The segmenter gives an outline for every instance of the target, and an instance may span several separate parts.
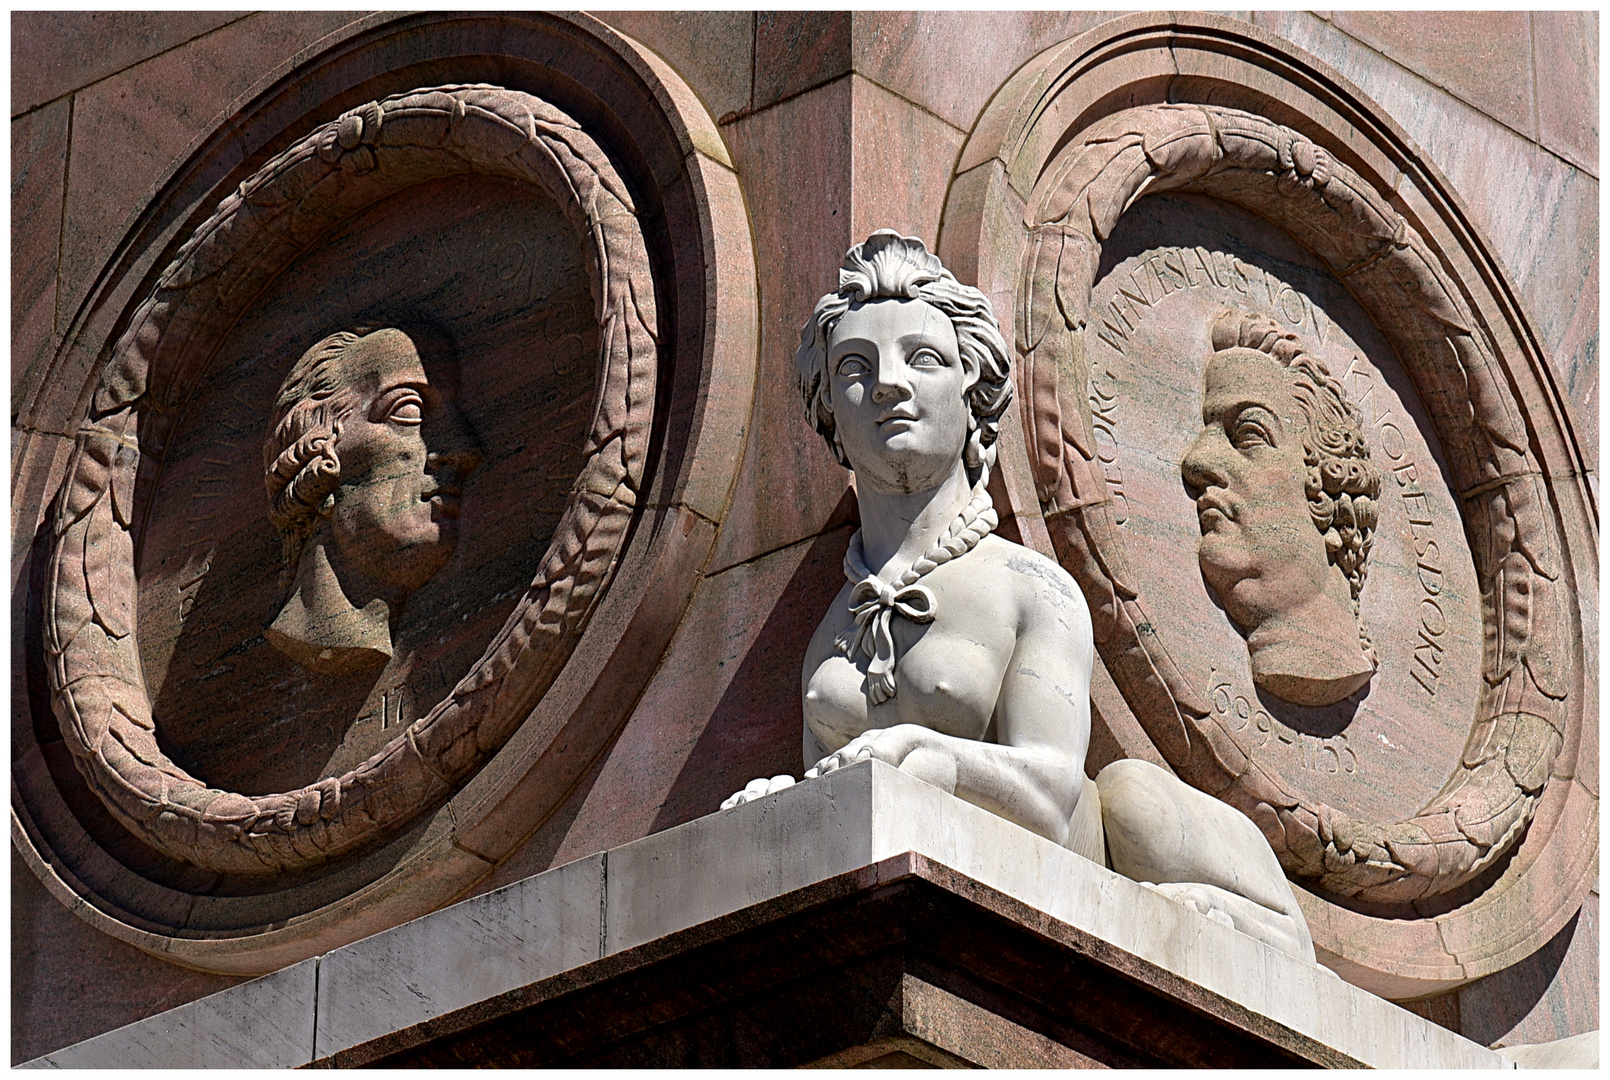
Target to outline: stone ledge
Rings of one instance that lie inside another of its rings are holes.
[[[1512,1067],[1496,1053],[1220,924],[880,762],[868,762],[509,885],[285,970],[38,1058],[30,1066],[162,1065],[167,1067],[450,1064],[779,1065],[905,1058],[1013,1066],[1091,1063],[1243,1066]],[[303,972],[315,975],[317,994],[287,992]]]

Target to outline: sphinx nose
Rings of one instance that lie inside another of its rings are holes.
[[[909,368],[898,358],[886,355],[879,358],[873,390],[873,399],[880,403],[895,400],[901,400],[911,397],[913,393],[910,383]]]

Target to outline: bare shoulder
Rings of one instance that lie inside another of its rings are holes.
[[[1088,637],[1090,620],[1085,599],[1071,575],[1055,561],[1031,549],[992,534],[981,541],[976,550],[980,571],[987,573],[993,585],[1012,595],[1025,626],[1055,624],[1081,637]]]

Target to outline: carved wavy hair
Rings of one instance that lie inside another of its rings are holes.
[[[281,534],[283,555],[288,569],[293,571],[317,524],[320,507],[332,497],[341,477],[337,447],[342,422],[358,404],[358,399],[341,375],[341,360],[359,341],[378,331],[378,327],[362,326],[334,333],[317,342],[298,359],[279,387],[272,423],[263,454],[270,520]]]
[[[840,269],[838,290],[822,296],[801,332],[801,342],[795,357],[796,373],[807,419],[827,442],[839,464],[849,467],[834,419],[827,375],[827,346],[834,328],[851,305],[877,299],[921,299],[951,319],[962,357],[973,362],[980,375],[964,393],[970,411],[969,436],[964,455],[969,470],[986,470],[993,464],[1000,417],[1011,402],[1010,355],[988,299],[979,290],[960,283],[916,237],[904,237],[891,230],[878,230],[847,253]]]
[[[1215,353],[1238,348],[1263,352],[1291,372],[1293,395],[1307,422],[1302,441],[1306,471],[1305,486],[1311,520],[1323,536],[1329,561],[1341,569],[1348,581],[1366,656],[1376,658],[1359,612],[1359,599],[1367,573],[1367,561],[1372,547],[1383,475],[1371,460],[1359,410],[1347,399],[1343,385],[1330,374],[1324,362],[1304,350],[1299,339],[1267,317],[1228,310],[1214,322],[1210,334]]]

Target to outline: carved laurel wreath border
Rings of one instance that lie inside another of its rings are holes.
[[[1159,105],[1122,111],[1099,122],[1054,160],[1029,197],[1029,228],[1019,275],[1017,322],[1032,472],[1054,548],[1091,600],[1098,648],[1109,671],[1153,743],[1183,778],[1246,812],[1262,829],[1288,872],[1336,895],[1399,904],[1453,890],[1491,867],[1525,832],[1564,742],[1572,658],[1559,559],[1560,542],[1544,482],[1489,340],[1438,261],[1412,227],[1363,179],[1301,134],[1253,114],[1217,106]],[[1440,437],[1461,500],[1481,592],[1485,633],[1482,692],[1470,735],[1453,775],[1425,807],[1406,821],[1379,825],[1302,798],[1271,767],[1255,760],[1151,633],[1139,587],[1128,566],[1103,473],[1096,465],[1083,336],[1103,242],[1136,198],[1163,191],[1200,192],[1236,203],[1275,221],[1325,260],[1391,340],[1412,376]]]
[[[182,246],[117,343],[79,431],[56,508],[45,598],[45,636],[54,711],[75,764],[109,811],[138,837],[176,859],[220,873],[257,875],[307,867],[358,848],[444,801],[503,745],[562,669],[617,564],[641,487],[653,412],[658,358],[658,324],[647,249],[632,199],[606,155],[570,116],[534,96],[493,86],[465,85],[422,89],[365,104],[318,128],[248,178]],[[138,474],[142,454],[158,464],[173,421],[231,325],[268,282],[330,227],[383,197],[424,181],[467,173],[498,176],[537,185],[555,199],[584,239],[600,328],[600,370],[582,468],[538,573],[489,647],[443,702],[354,770],[293,791],[250,797],[209,787],[174,764],[160,750],[136,646],[135,503],[151,480]]]

